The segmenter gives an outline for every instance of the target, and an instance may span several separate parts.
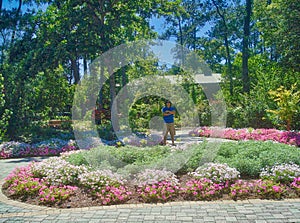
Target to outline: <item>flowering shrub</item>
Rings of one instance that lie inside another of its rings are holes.
[[[178,184],[178,180],[175,174],[170,171],[162,170],[149,169],[145,169],[145,170],[135,175],[135,179],[132,181],[139,186],[149,185],[156,184],[156,183],[164,181],[169,182],[174,185],[176,185]]]
[[[222,190],[228,187],[228,186],[227,182],[225,185],[216,183],[209,179],[203,178],[201,179],[194,179],[187,182],[185,187],[183,188],[181,193],[182,193],[185,198],[191,200],[211,200],[222,196]]]
[[[60,156],[62,159],[66,159],[73,154],[78,154],[83,152],[84,151],[86,150],[72,150],[70,151],[62,152],[60,155]]]
[[[78,176],[80,185],[81,185],[87,188],[95,190],[98,190],[105,186],[108,186],[113,184],[118,185],[124,184],[126,182],[125,181],[120,174],[114,173],[110,170],[95,170],[97,171],[92,171],[83,173]]]
[[[286,190],[287,190],[285,186],[281,184],[277,183],[273,182],[275,181],[265,180],[257,180],[254,186],[255,186],[255,191],[259,196],[260,198],[265,199],[278,199],[282,198],[285,194]]]
[[[213,182],[220,183],[224,183],[228,181],[233,181],[239,178],[239,171],[238,171],[234,168],[229,167],[227,164],[211,163],[207,163],[204,165],[199,167],[194,171],[196,172],[190,172],[189,175],[190,175],[194,178],[198,179],[205,178],[212,180]]]
[[[34,177],[32,170],[33,163],[30,163],[28,166],[15,169],[5,180],[4,188],[7,189],[9,196],[16,197],[20,197],[24,198],[37,196],[40,203],[45,204],[53,204],[69,198],[73,194],[77,187],[67,186],[69,185],[55,186],[50,186],[48,182],[42,179]]]
[[[230,197],[234,199],[235,200],[239,199],[243,199],[247,198],[248,196],[254,192],[254,183],[252,182],[241,180],[237,180],[235,183],[230,186]]]
[[[265,141],[269,140],[276,141],[281,143],[293,145],[300,146],[300,133],[291,131],[282,131],[275,129],[254,129],[250,128],[240,129],[233,129],[231,128],[221,129],[210,127],[201,127],[193,130],[188,134],[203,137],[209,137],[222,138],[234,140],[250,140]]]
[[[7,189],[10,196],[28,196],[37,194],[39,190],[43,185],[39,178],[34,178],[32,173],[31,170],[31,164],[25,167],[15,168],[13,171],[9,176],[5,178],[5,181],[4,188]]]
[[[42,161],[44,162],[39,162],[33,163],[32,167],[31,165],[31,170],[35,177],[41,178],[53,185],[75,185],[79,182],[78,175],[88,171],[88,168],[84,166],[78,166],[72,165],[65,160],[59,157],[50,157],[49,159]]]
[[[299,194],[297,195],[300,195],[300,177],[295,177],[297,178],[294,178],[293,182],[291,184],[291,188],[297,190],[295,191]]]
[[[98,171],[87,172],[79,175],[79,185],[85,188],[94,196],[98,197],[104,205],[120,203],[126,201],[131,193],[127,189],[124,185],[124,181],[121,176],[109,170],[96,170]]]
[[[299,166],[295,164],[279,164],[281,165],[276,165],[270,168],[270,167],[265,168],[260,174],[260,178],[265,179],[273,180],[274,181],[284,183],[291,183],[294,179],[296,177],[300,177],[300,166]]]
[[[148,202],[164,202],[172,200],[174,197],[178,196],[180,189],[177,185],[171,182],[167,181],[159,181],[161,182],[153,183],[154,184],[140,186],[137,191],[138,193],[141,197],[143,201]]]
[[[60,186],[52,186],[54,185],[49,186],[43,185],[39,190],[39,195],[38,193],[39,198],[39,202],[43,204],[51,204],[58,203],[64,200],[66,200],[71,196],[75,193],[73,192],[79,188],[75,186],[64,185]]]
[[[263,199],[279,199],[283,197],[286,194],[287,188],[283,185],[270,180],[257,180],[250,182],[245,181],[241,180],[239,180],[230,186],[230,196],[235,200],[239,198],[241,199],[250,197],[248,196],[251,195],[255,195]]]
[[[102,189],[98,192],[96,192],[96,196],[101,200],[103,205],[114,204],[125,202],[128,199],[131,192],[127,191],[127,188],[121,185],[120,185],[116,187],[114,186],[107,186]]]
[[[47,147],[53,149],[58,149],[63,147],[67,145],[69,145],[69,141],[60,139],[58,138],[52,138],[48,140],[47,140],[37,143],[33,144],[32,147],[42,147],[40,148]]]
[[[229,195],[233,200],[250,198],[252,197],[264,199],[280,199],[289,195],[293,196],[300,195],[300,177],[296,177],[288,186],[272,180],[237,180],[232,185],[228,183],[236,177],[220,177],[215,169],[210,176],[219,176],[213,180],[201,177],[194,179],[187,181],[184,186],[180,186],[179,181],[173,173],[165,170],[155,170],[147,169],[137,174],[135,179],[131,183],[137,183],[136,190],[130,192],[126,185],[127,181],[123,179],[120,175],[108,170],[101,170],[91,171],[86,167],[80,166],[76,167],[57,157],[52,157],[47,160],[37,163],[30,163],[27,167],[16,168],[5,180],[3,188],[10,197],[26,200],[36,198],[40,204],[48,205],[61,204],[67,199],[76,194],[76,190],[84,190],[97,199],[99,199],[102,205],[106,205],[124,203],[130,199],[132,192],[145,202],[165,202],[174,200],[179,197],[188,200],[212,200],[220,198],[225,194],[229,193]],[[212,169],[205,169],[209,172]]]
[[[164,202],[170,200],[179,194],[179,189],[178,184],[179,182],[175,174],[170,171],[162,170],[147,169],[137,174],[136,174],[135,178],[132,182],[138,185],[138,193],[145,202],[160,202],[158,201]]]
[[[0,145],[0,158],[9,158],[14,157],[18,155],[18,153],[22,153],[22,151],[27,151],[30,146],[30,145],[26,143],[22,143],[13,141],[9,142],[5,142]]]
[[[26,143],[14,142],[10,142],[2,143],[0,146],[0,158],[6,158],[25,157],[32,156],[30,157],[39,156],[50,156],[59,155],[60,153],[69,151],[76,150],[78,149],[76,145],[73,143],[69,143],[69,145],[66,141],[55,139],[57,140],[52,141],[50,140],[45,143],[42,142],[38,144],[31,145]]]

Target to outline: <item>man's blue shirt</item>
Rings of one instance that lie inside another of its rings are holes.
[[[172,114],[168,114],[170,115],[163,116],[163,118],[166,124],[167,123],[174,123],[174,115]],[[169,107],[163,107],[162,110],[163,113],[167,111],[174,111],[175,109],[175,108],[171,106],[172,107],[167,108]]]

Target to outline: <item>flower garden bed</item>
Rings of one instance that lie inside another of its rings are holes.
[[[300,146],[300,133],[295,131],[282,131],[275,129],[257,129],[249,128],[239,129],[235,129],[229,128],[223,129],[212,127],[200,127],[191,131],[189,134],[193,136],[207,137],[222,138],[234,140],[252,140],[265,141],[269,140],[291,145]]]
[[[56,156],[64,152],[72,151],[74,150],[78,150],[78,146],[77,148],[75,141],[71,140],[64,140],[57,138],[53,138],[46,141],[38,142],[40,143],[31,144],[20,142],[10,141],[12,142],[5,142],[0,145],[0,159],[15,158],[27,157],[48,156]]]
[[[215,157],[207,154],[218,145],[211,143],[192,144],[188,146],[173,148],[161,146],[143,148],[130,146],[120,147],[99,146],[90,150],[81,150],[63,153],[58,157],[51,157],[41,162],[34,162],[25,167],[15,169],[5,180],[2,190],[4,194],[10,198],[33,204],[62,208],[147,202],[151,203],[190,200],[206,200],[231,199],[235,200],[252,198],[271,199],[295,198],[300,197],[300,152],[299,148],[278,143],[249,141],[237,143],[223,143],[215,153]],[[179,160],[192,152],[192,157],[177,170],[173,169],[176,162],[175,157]],[[174,162],[167,162],[170,156]],[[198,164],[204,161],[204,165]],[[169,165],[161,167],[167,163]]]

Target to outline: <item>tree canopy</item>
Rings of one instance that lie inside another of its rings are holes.
[[[233,127],[263,127],[284,126],[280,117],[270,117],[267,111],[279,109],[275,101],[268,93],[282,88],[295,91],[299,89],[300,65],[300,4],[298,0],[248,0],[244,1],[206,0],[74,0],[10,0],[9,7],[0,0],[0,89],[2,93],[0,99],[1,133],[2,139],[11,139],[23,137],[31,131],[45,127],[46,121],[70,113],[73,100],[74,89],[84,75],[88,75],[90,64],[98,57],[110,49],[119,45],[137,40],[157,38],[171,40],[196,53],[209,65],[213,72],[222,74],[221,86],[226,99],[228,110],[227,125]],[[156,57],[149,60],[136,62],[127,65],[112,75],[99,92],[98,106],[109,111],[120,89],[135,78],[150,75],[186,75],[187,71],[174,67],[166,67],[158,62]],[[182,85],[197,104],[201,125],[209,124],[209,105],[201,87],[194,85],[191,79]],[[144,103],[162,103],[162,98],[153,97],[137,101],[131,112],[133,119],[137,118],[138,110],[145,108]],[[300,127],[300,105],[296,103],[290,118],[289,128],[296,129]],[[150,25],[153,17],[158,18],[165,22],[163,32],[159,33]],[[110,69],[102,69],[100,74],[106,76]],[[152,115],[146,114],[146,120],[150,120]],[[156,106],[152,114],[157,114]],[[137,122],[136,126],[145,126]]]

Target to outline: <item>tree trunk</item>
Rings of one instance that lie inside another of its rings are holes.
[[[11,44],[15,43],[14,42],[14,41],[16,34],[17,27],[18,21],[18,17],[20,13],[22,4],[22,0],[19,0],[19,4],[17,9],[16,14],[15,26],[13,30],[11,40]]]
[[[119,131],[119,122],[118,111],[118,107],[117,102],[115,102],[116,95],[116,91],[115,74],[111,73],[112,71],[109,67],[110,79],[109,77],[110,91],[110,99],[111,121],[113,125],[114,129],[114,131]]]
[[[104,77],[104,69],[103,65],[101,65],[100,70],[100,82],[102,87],[101,88],[99,92],[99,104],[101,108],[104,108],[104,104],[102,103],[104,103],[103,100],[104,102],[103,97],[104,97],[103,94],[104,83],[103,83],[105,78]]]
[[[126,74],[126,68],[123,66],[121,69],[122,81],[123,95],[124,95],[123,98],[127,98],[128,94],[127,88],[124,88],[126,85],[128,81],[128,78]]]
[[[225,16],[221,11],[219,8],[219,7],[215,1],[216,0],[212,0],[213,3],[216,8],[218,14],[221,18],[224,26],[224,42],[226,50],[226,54],[227,60],[228,71],[230,86],[230,95],[233,95],[233,86],[232,73],[232,69],[231,58],[229,45],[228,36],[228,28],[226,22]]]
[[[88,70],[86,55],[83,60],[83,64],[84,74],[88,73],[87,72],[87,68]]]
[[[249,50],[249,46],[250,26],[250,22],[252,11],[252,0],[246,0],[246,15],[244,21],[244,30],[243,43],[242,62],[242,74],[243,88],[243,92],[248,93],[250,92],[249,70],[248,68]]]
[[[183,46],[184,48],[183,43],[183,34],[182,30],[181,21],[180,17],[178,17],[178,23],[179,33],[180,37],[179,35],[180,44],[180,48],[181,52],[180,51],[181,62],[181,66],[183,66],[185,62],[184,61],[184,55],[183,55],[184,53]]]
[[[78,84],[80,80],[79,69],[79,67],[78,67],[76,59],[71,59],[71,66],[74,80],[74,84]]]

